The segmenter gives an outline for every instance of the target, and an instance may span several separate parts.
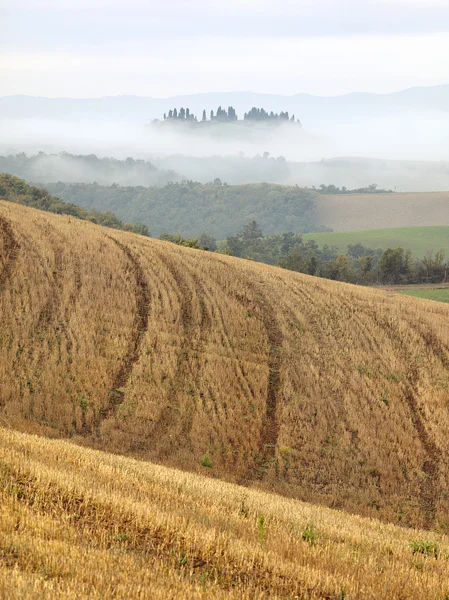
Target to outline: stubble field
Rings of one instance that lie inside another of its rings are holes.
[[[0,339],[1,423],[14,429],[57,438],[68,438],[79,444],[140,458],[372,517],[403,524],[446,531],[449,525],[448,425],[449,387],[449,306],[296,274],[239,259],[197,251],[2,202],[0,208],[2,262],[0,266]]]

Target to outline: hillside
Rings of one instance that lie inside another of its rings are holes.
[[[427,192],[384,194],[377,194],[321,195],[317,200],[317,222],[328,227],[337,232],[344,231],[355,231],[375,229],[449,225],[449,191],[444,192]]]
[[[171,181],[180,181],[186,178],[171,170],[160,170],[150,162],[129,157],[125,160],[120,160],[110,157],[99,158],[95,154],[83,155],[76,155],[65,152],[49,154],[42,152],[29,156],[23,153],[0,156],[0,172],[5,172],[35,183],[40,183],[61,181],[68,182],[94,182],[104,185],[110,185],[114,183],[122,185],[149,185],[162,186]]]
[[[229,186],[216,179],[213,183],[203,184],[191,181],[179,183],[171,183],[161,188],[155,187],[142,187],[100,186],[96,184],[67,184],[63,183],[47,184],[48,190],[68,202],[72,202],[88,209],[111,210],[120,217],[132,222],[143,221],[151,230],[154,236],[158,236],[163,232],[180,233],[185,236],[196,236],[204,232],[221,239],[233,234],[250,220],[256,218],[265,233],[281,233],[288,230],[299,232],[319,231],[320,227],[316,220],[316,193],[310,190],[267,183]]]
[[[390,600],[417,598],[424,600],[444,599],[449,592],[447,573],[449,557],[449,537],[445,535],[386,525],[374,520],[346,515],[342,512],[319,507],[160,466],[78,447],[65,441],[40,438],[0,428],[0,596],[9,600],[99,599],[228,599],[253,600],[290,598],[331,600],[371,598]]]
[[[415,257],[424,257],[427,251],[437,252],[441,250],[445,250],[445,255],[449,256],[449,226],[425,226],[423,227],[408,227],[377,229],[371,229],[362,231],[330,232],[306,234],[302,237],[305,241],[313,239],[321,247],[326,244],[330,246],[336,246],[341,253],[346,253],[348,244],[356,244],[360,243],[369,248],[386,250],[388,248],[402,247],[411,251]]]
[[[448,416],[449,306],[313,278],[234,258],[182,247],[5,202],[0,202],[1,229],[0,298],[0,341],[1,421],[16,429],[56,437],[68,437],[78,443],[151,460],[253,486],[260,486],[294,497],[400,523],[444,529],[448,527]]]
[[[132,224],[122,222],[112,211],[100,212],[94,208],[87,210],[75,204],[65,202],[59,198],[53,196],[45,189],[27,184],[26,182],[8,173],[0,173],[0,198],[12,202],[20,204],[48,212],[59,214],[70,215],[82,220],[86,220],[110,228],[121,229],[148,236],[150,235],[148,227],[141,223],[136,223]]]

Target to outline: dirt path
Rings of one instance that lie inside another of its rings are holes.
[[[151,295],[149,287],[143,271],[137,259],[132,252],[129,247],[112,237],[106,236],[111,240],[123,251],[127,258],[133,272],[136,283],[135,291],[137,308],[134,320],[131,336],[129,340],[127,350],[121,361],[120,367],[113,380],[111,390],[106,408],[102,409],[94,422],[93,430],[98,432],[102,422],[114,414],[123,401],[125,392],[120,390],[126,387],[131,376],[134,365],[139,359],[140,355],[139,351],[144,336],[148,328],[148,319]]]

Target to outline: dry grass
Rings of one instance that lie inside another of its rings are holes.
[[[446,600],[448,592],[449,540],[447,536],[399,527],[325,508],[315,506],[168,468],[79,447],[70,443],[0,429],[0,596],[8,599],[143,598],[223,598],[249,599],[276,598],[405,600],[410,598]]]
[[[70,438],[77,443],[153,461],[302,499],[402,524],[447,531],[449,524],[449,349],[449,307],[296,274],[242,260],[192,250],[7,203],[0,203],[2,258],[0,262],[0,421],[20,431]]]
[[[449,225],[449,214],[448,209],[449,191],[444,192],[425,192],[385,194],[373,194],[321,195],[317,200],[317,212],[318,222],[331,228],[336,232],[392,228],[398,228],[424,226]]]

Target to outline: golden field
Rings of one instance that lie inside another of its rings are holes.
[[[77,444],[142,459],[319,504],[399,524],[447,532],[449,527],[449,349],[448,306],[315,278],[230,257],[193,250],[0,201],[0,422],[5,428],[57,438],[68,438]]]
[[[0,597],[10,600],[97,599],[234,599],[248,600],[269,598],[345,600],[358,599],[389,600],[430,599],[446,600],[449,596],[449,536],[400,527],[326,508],[320,507],[165,467],[80,447],[63,440],[53,440],[0,428]]]

